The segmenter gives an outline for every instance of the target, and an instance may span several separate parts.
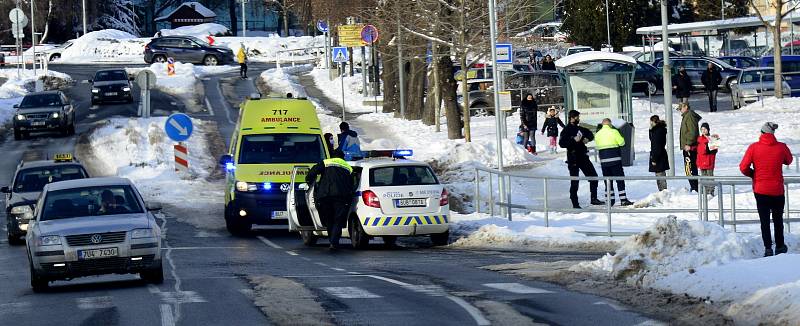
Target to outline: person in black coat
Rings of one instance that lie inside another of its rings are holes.
[[[580,126],[580,112],[573,110],[568,113],[569,122],[561,133],[558,146],[567,149],[567,162],[570,176],[576,177],[579,176],[579,172],[583,172],[584,176],[589,177],[596,177],[597,173],[592,163],[589,158],[586,143],[591,142],[594,138],[593,133],[589,130]],[[570,193],[570,199],[574,208],[580,209],[577,193],[579,188],[579,180],[571,180]],[[598,180],[589,181],[592,205],[603,205],[606,203],[597,199],[597,194]]]
[[[559,127],[564,128],[565,126],[561,119],[557,115],[557,110],[551,107],[548,111],[548,113],[541,130],[543,135],[547,131],[547,136],[550,140],[549,147],[551,153],[554,154],[557,152],[557,142]]]
[[[660,119],[658,115],[654,115],[650,117],[650,127],[649,134],[650,144],[649,169],[650,172],[654,172],[656,176],[666,176],[666,171],[670,169],[669,165],[668,156],[666,149],[667,141],[667,129],[666,122]],[[659,191],[667,190],[667,184],[666,179],[656,180]]]
[[[527,149],[529,153],[536,155],[536,148],[535,131],[537,130],[538,120],[538,105],[533,95],[531,94],[527,94],[525,99],[523,99],[520,105],[520,115],[521,123],[524,127],[524,136],[523,146]]]
[[[709,63],[707,69],[702,73],[701,77],[701,81],[708,95],[709,101],[710,112],[717,112],[717,99],[716,99],[720,83],[722,82],[722,78],[720,72],[713,63]]]
[[[542,61],[541,64],[541,70],[546,71],[555,71],[556,69],[554,61],[550,55],[546,55]]]
[[[678,74],[673,77],[673,89],[676,97],[683,103],[688,103],[689,98],[693,89],[691,78],[685,70],[685,66],[680,66]]]

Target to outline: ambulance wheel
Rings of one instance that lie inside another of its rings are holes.
[[[315,235],[314,235],[312,231],[301,231],[300,234],[304,245],[307,246],[312,246],[316,245],[319,238]]]
[[[397,236],[383,236],[382,239],[385,247],[388,248],[392,248],[396,246],[397,238]]]
[[[351,241],[353,248],[358,249],[367,249],[369,242],[369,235],[365,232],[360,223],[358,223],[358,218],[353,217],[348,225],[348,229],[350,236]]]
[[[443,246],[448,245],[449,241],[449,231],[445,231],[447,232],[436,234],[432,234],[430,235],[431,241],[434,246]]]

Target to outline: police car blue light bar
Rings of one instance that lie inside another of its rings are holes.
[[[413,154],[413,150],[409,149],[403,149],[399,150],[395,150],[393,154],[393,156],[398,157],[405,157],[412,156]]]

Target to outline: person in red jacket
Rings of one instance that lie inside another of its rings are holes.
[[[783,214],[785,202],[783,171],[782,165],[791,165],[793,157],[787,145],[776,140],[774,133],[779,126],[772,122],[767,122],[762,127],[759,141],[749,146],[740,164],[740,170],[744,175],[753,178],[753,188],[760,220],[762,237],[765,248],[765,257],[773,255],[772,244],[770,233],[770,212],[774,223],[775,243],[775,250],[776,254],[786,253],[788,249],[784,241],[783,228]]]
[[[714,176],[715,161],[718,148],[717,142],[719,135],[710,135],[710,127],[708,123],[702,123],[700,130],[700,134],[697,139],[697,158],[696,163],[701,176]],[[706,193],[714,196],[715,186],[705,186]]]

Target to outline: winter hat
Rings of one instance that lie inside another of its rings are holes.
[[[580,112],[576,110],[570,110],[568,114],[568,118],[571,119],[580,116]]]
[[[777,128],[778,128],[778,124],[771,122],[767,122],[762,126],[761,131],[763,133],[775,134],[774,133]]]
[[[701,124],[701,128],[706,128],[710,133],[710,127],[708,123],[705,122]]]

